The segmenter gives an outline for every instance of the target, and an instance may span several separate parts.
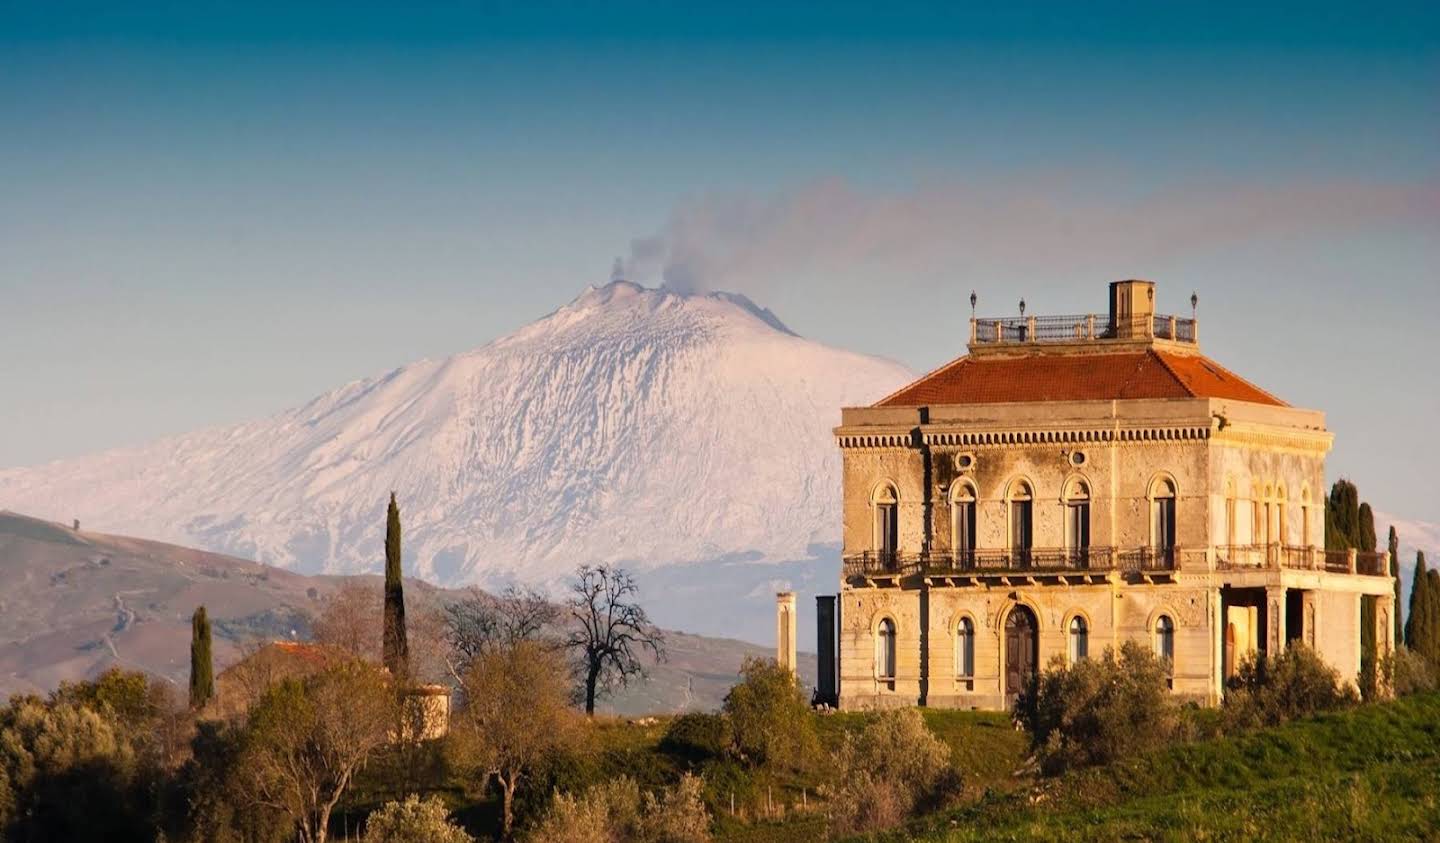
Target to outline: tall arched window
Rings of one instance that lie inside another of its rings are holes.
[[[957,625],[956,642],[956,672],[958,678],[966,680],[972,679],[974,675],[974,641],[975,637],[973,622],[967,617],[962,617]]]
[[[1153,481],[1151,493],[1151,546],[1156,549],[1157,554],[1169,560],[1173,555],[1173,549],[1176,543],[1176,490],[1172,481],[1163,477]]]
[[[1226,482],[1225,513],[1225,527],[1224,534],[1226,547],[1234,547],[1237,543],[1237,504],[1234,480]]]
[[[887,482],[877,489],[873,497],[874,520],[874,529],[873,549],[882,559],[893,560],[898,549],[898,496],[894,486]]]
[[[1285,488],[1282,484],[1277,490],[1276,501],[1277,525],[1277,532],[1278,542],[1282,545],[1290,545],[1287,514],[1288,495]]]
[[[1075,478],[1067,483],[1065,491],[1065,548],[1073,554],[1078,561],[1084,562],[1085,552],[1090,545],[1090,498],[1089,487],[1083,479]]]
[[[958,482],[952,488],[952,545],[956,562],[966,566],[973,561],[975,547],[976,515],[976,496],[974,488],[965,482]]]
[[[895,677],[896,655],[896,631],[894,622],[889,617],[881,620],[877,632],[875,657],[877,677],[882,680],[892,681]]]
[[[1070,664],[1075,664],[1088,658],[1088,626],[1083,616],[1077,615],[1070,620],[1068,635],[1068,656]]]
[[[1028,564],[1033,536],[1033,491],[1028,482],[1020,480],[1011,484],[1009,496],[1009,545],[1013,559],[1022,564]]]
[[[1308,547],[1314,545],[1310,538],[1311,530],[1311,512],[1309,491],[1308,487],[1303,487],[1301,495],[1302,530],[1299,544],[1303,547]]]
[[[1160,615],[1156,622],[1155,629],[1155,652],[1158,657],[1169,662],[1173,673],[1174,653],[1174,623],[1168,615]]]

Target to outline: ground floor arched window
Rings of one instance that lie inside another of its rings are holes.
[[[875,656],[877,677],[883,680],[893,680],[895,676],[896,656],[896,631],[894,622],[888,618],[881,620],[877,631]]]
[[[956,646],[956,669],[957,677],[964,679],[971,679],[974,675],[974,642],[975,638],[973,622],[967,617],[961,619],[957,625]]]

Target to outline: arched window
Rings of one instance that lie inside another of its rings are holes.
[[[958,678],[968,680],[974,677],[974,626],[969,617],[962,617],[957,625],[956,642],[956,672]]]
[[[1225,522],[1224,533],[1226,546],[1233,548],[1237,543],[1237,504],[1234,480],[1226,482],[1225,495]]]
[[[898,495],[893,484],[886,483],[879,487],[874,494],[872,502],[874,511],[873,548],[882,559],[893,560],[898,549]]]
[[[1068,656],[1070,664],[1075,664],[1086,659],[1088,655],[1088,626],[1083,616],[1077,615],[1070,620],[1068,632]]]
[[[956,562],[966,566],[972,562],[975,548],[976,514],[976,496],[974,488],[965,482],[958,482],[952,488],[951,494],[952,508],[952,545]]]
[[[1173,673],[1174,653],[1174,623],[1168,615],[1162,615],[1156,620],[1155,629],[1155,652],[1158,657],[1169,662]]]
[[[1289,545],[1290,541],[1287,519],[1288,497],[1285,487],[1282,485],[1277,489],[1276,504],[1277,530],[1278,542],[1282,545]]]
[[[1020,479],[1011,485],[1008,497],[1010,525],[1009,536],[1009,546],[1014,559],[1023,564],[1028,563],[1033,536],[1033,491],[1029,483]]]
[[[881,619],[877,632],[875,657],[877,678],[887,681],[892,681],[895,677],[896,653],[896,631],[894,622],[890,618]]]
[[[1087,483],[1083,479],[1075,478],[1067,483],[1065,489],[1065,548],[1079,561],[1083,562],[1085,553],[1090,544],[1090,491]]]
[[[1309,491],[1308,487],[1303,487],[1301,495],[1302,528],[1300,542],[1302,547],[1308,547],[1314,544],[1311,540],[1310,536],[1311,532],[1311,512]]]
[[[1176,490],[1172,481],[1162,477],[1152,482],[1151,495],[1151,546],[1167,559],[1171,557],[1176,543]]]

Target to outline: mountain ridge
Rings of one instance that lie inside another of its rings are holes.
[[[896,363],[825,346],[799,337],[771,312],[738,293],[690,294],[620,281],[588,289],[544,317],[470,351],[415,362],[349,383],[267,418],[185,433],[142,445],[30,467],[0,470],[0,505],[59,519],[78,518],[97,529],[135,532],[306,572],[351,573],[379,570],[384,501],[397,491],[407,526],[406,571],[443,584],[557,581],[581,562],[615,562],[639,568],[741,558],[763,561],[803,560],[838,542],[839,461],[830,432],[842,405],[872,401],[911,377]]]

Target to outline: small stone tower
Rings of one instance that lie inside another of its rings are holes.
[[[794,592],[779,592],[777,596],[777,663],[793,672],[797,670],[796,655],[796,596]]]

